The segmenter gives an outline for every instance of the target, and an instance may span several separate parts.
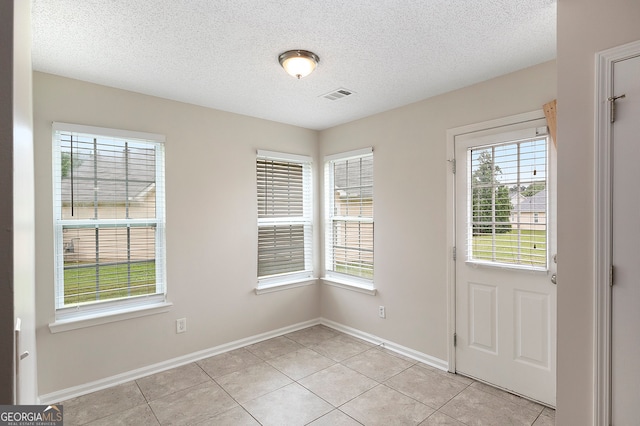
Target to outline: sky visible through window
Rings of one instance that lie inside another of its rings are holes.
[[[546,182],[546,137],[516,142],[510,142],[500,145],[495,145],[483,148],[476,148],[471,151],[472,174],[477,171],[480,166],[480,156],[484,153],[491,154],[492,149],[494,149],[493,161],[495,166],[499,167],[499,172],[495,173],[494,177],[498,183],[512,188],[518,184],[526,186],[534,182]]]

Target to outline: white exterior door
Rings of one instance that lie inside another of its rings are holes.
[[[456,245],[455,277],[456,285],[456,371],[469,376],[552,406],[556,404],[556,285],[550,280],[555,271],[555,149],[546,134],[546,121],[541,119],[480,132],[456,136],[454,144],[456,163],[455,187]]]
[[[613,153],[612,225],[613,245],[612,256],[614,268],[614,284],[612,288],[611,373],[611,413],[613,426],[638,424],[640,417],[640,288],[640,193],[637,186],[640,181],[640,169],[638,162],[640,155],[640,56],[614,63],[613,86],[615,96],[626,95],[616,101],[615,121],[612,125],[613,129],[612,149]]]

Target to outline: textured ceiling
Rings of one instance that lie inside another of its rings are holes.
[[[556,53],[556,0],[41,0],[33,0],[33,65],[35,70],[218,109],[319,130],[414,102],[553,59]],[[301,80],[294,79],[282,70],[276,58],[281,52],[292,49],[309,49],[320,57],[319,66],[313,74]],[[321,96],[340,88],[350,89],[355,94],[333,102]]]

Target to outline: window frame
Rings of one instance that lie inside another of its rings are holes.
[[[256,191],[258,191],[258,161],[263,160],[270,160],[294,164],[302,166],[302,182],[303,192],[302,196],[303,210],[302,216],[289,216],[262,218],[259,217],[258,208],[256,212],[257,216],[256,237],[256,268],[257,286],[255,290],[256,294],[260,294],[310,284],[315,281],[313,259],[314,254],[313,231],[313,160],[311,156],[294,154],[265,150],[257,150],[256,160]],[[258,275],[260,258],[259,253],[259,232],[261,227],[274,226],[279,225],[302,225],[304,230],[304,251],[303,255],[304,261],[304,270],[285,272],[261,276]]]
[[[373,147],[365,148],[324,156],[324,162],[325,166],[324,171],[325,185],[324,189],[325,205],[325,228],[324,273],[323,280],[328,284],[373,295],[377,294],[374,283],[375,273],[375,260],[371,279],[336,271],[330,268],[334,257],[333,233],[333,229],[334,222],[339,221],[367,223],[375,224],[374,216],[375,212],[374,203],[375,180],[372,186],[372,212],[371,217],[359,217],[359,218],[334,215],[335,197],[335,178],[332,165],[337,162],[353,159],[369,157],[373,160]],[[373,231],[374,247],[374,252],[370,255],[375,256],[375,231]]]
[[[166,267],[166,238],[164,149],[165,135],[66,123],[54,122],[52,126],[52,152],[54,259],[54,296],[55,322],[49,325],[52,332],[62,331],[167,311],[171,304],[167,302]],[[135,219],[62,219],[62,177],[60,133],[71,133],[88,136],[123,140],[155,146],[155,218]],[[104,225],[139,225],[144,223],[152,225],[155,229],[155,251],[154,256],[155,268],[156,290],[154,294],[146,295],[129,296],[84,304],[80,303],[64,305],[64,251],[63,232],[65,228],[76,228],[80,226],[95,226],[104,229]]]
[[[549,192],[550,178],[549,173],[551,142],[545,119],[543,118],[530,122],[516,123],[506,127],[510,127],[501,132],[489,131],[481,131],[472,133],[468,136],[476,141],[473,148],[467,149],[467,181],[466,185],[468,200],[466,225],[467,245],[465,249],[466,255],[465,262],[471,265],[499,269],[511,269],[529,271],[533,273],[548,272],[550,264],[550,249],[549,242],[551,237],[549,225],[546,219],[544,223],[545,247],[545,265],[535,265],[524,263],[511,263],[493,260],[486,260],[473,257],[472,252],[473,225],[471,220],[472,214],[472,203],[469,194],[471,190],[471,151],[489,147],[496,147],[521,143],[531,141],[545,139],[545,177],[544,182],[547,193],[545,217],[549,218]],[[538,225],[532,221],[530,225]],[[467,139],[463,136],[460,140]]]

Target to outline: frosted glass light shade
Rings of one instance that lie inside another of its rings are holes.
[[[308,75],[315,69],[319,60],[318,56],[311,52],[303,50],[292,50],[282,53],[279,57],[279,62],[288,74],[299,79]]]

